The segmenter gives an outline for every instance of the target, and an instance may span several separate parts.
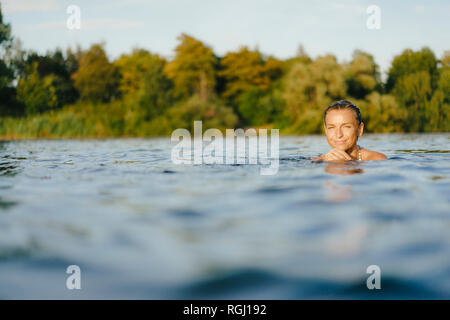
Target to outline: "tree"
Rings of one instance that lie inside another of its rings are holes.
[[[4,46],[10,44],[12,39],[11,36],[11,28],[9,24],[4,23],[3,18],[1,3],[0,4],[0,45]]]
[[[175,95],[177,99],[182,99],[187,98],[195,94],[199,96],[202,101],[207,101],[211,95],[215,87],[216,83],[215,75],[217,66],[217,59],[213,53],[212,49],[205,45],[200,41],[184,33],[177,38],[181,43],[175,49],[176,55],[173,61],[167,64],[165,68],[165,72],[169,78],[173,81],[175,88]]]
[[[405,130],[408,132],[423,132],[427,117],[426,102],[430,99],[432,95],[431,78],[429,73],[425,71],[421,71],[403,77],[397,81],[395,88],[393,92],[399,102],[407,111],[407,118],[405,124]]]
[[[139,105],[144,112],[145,118],[148,119],[161,115],[173,102],[173,83],[166,76],[163,71],[166,64],[165,60],[155,55],[148,62],[147,68],[146,72],[142,75],[143,77],[142,83],[139,95]]]
[[[171,126],[173,129],[180,128],[185,128],[191,131],[193,130],[194,121],[199,120],[203,121],[203,129],[212,128],[224,129],[229,128],[234,128],[237,122],[237,116],[234,114],[233,109],[227,106],[220,100],[215,97],[211,98],[208,102],[204,102],[199,96],[195,95],[189,99],[180,103],[167,111],[167,116],[170,120]]]
[[[347,93],[352,97],[358,99],[362,99],[371,92],[376,89],[380,90],[381,88],[380,75],[378,70],[378,66],[375,62],[373,56],[367,53],[357,50],[353,54],[353,59],[346,67],[346,73]]]
[[[14,115],[15,116],[22,114],[23,110],[22,106],[17,102],[16,95],[16,89],[13,85],[13,81],[15,77],[14,66],[13,62],[10,56],[14,42],[11,33],[11,26],[3,21],[3,16],[0,2],[0,116]]]
[[[65,68],[72,78],[72,76],[78,69],[79,67],[79,61],[80,61],[83,54],[83,53],[79,45],[78,45],[75,51],[70,47],[67,48],[66,51]]]
[[[427,110],[428,120],[424,130],[428,131],[441,132],[446,132],[450,131],[450,51],[446,51],[440,61],[441,63],[441,68],[439,68],[439,76],[438,85],[430,101],[427,102]]]
[[[11,84],[14,77],[14,72],[5,60],[5,53],[11,45],[12,41],[11,32],[11,28],[9,24],[4,23],[2,14],[1,3],[0,4],[0,115],[5,115],[10,113],[14,102],[15,91]]]
[[[320,133],[322,122],[322,110],[334,100],[339,100],[345,97],[346,93],[346,88],[344,70],[333,55],[328,55],[318,58],[308,65],[302,62],[295,63],[284,79],[284,92],[283,97],[286,103],[285,115],[289,118],[292,125],[290,131],[302,133]]]
[[[409,49],[403,51],[400,55],[395,57],[388,74],[388,78],[386,88],[394,94],[401,107],[408,111],[404,124],[405,131],[412,132],[422,132],[428,128],[435,117],[436,113],[431,110],[429,102],[438,86],[439,75],[438,62],[434,54],[430,49],[425,47],[416,52]],[[432,109],[436,110],[436,103]]]
[[[386,88],[388,92],[392,91],[401,79],[409,75],[424,71],[430,75],[431,85],[433,89],[436,87],[437,81],[439,76],[437,72],[437,64],[438,62],[433,52],[429,48],[425,47],[418,51],[414,51],[410,49],[406,49],[400,55],[395,57],[389,70]]]
[[[103,44],[93,44],[88,51],[83,53],[79,62],[79,69],[73,74],[74,84],[80,95],[81,99],[96,102],[105,102],[109,101],[117,96],[117,90],[119,82],[119,73],[116,67],[110,63],[103,48]]]
[[[237,52],[233,52],[227,53],[220,63],[221,69],[219,75],[225,79],[225,89],[222,96],[230,101],[237,99],[240,94],[254,87],[263,90],[268,90],[272,82],[281,76],[282,72],[283,63],[275,58],[269,57],[266,61],[258,51],[250,51],[245,45]]]
[[[39,113],[56,108],[60,106],[57,96],[56,89],[54,83],[56,78],[53,74],[42,77],[40,76],[38,70],[38,63],[34,62],[30,67],[27,77],[19,79],[17,89],[17,97],[20,102],[24,104],[26,114],[31,115],[29,114]]]
[[[404,120],[406,117],[406,110],[400,107],[394,95],[388,94],[381,94],[375,91],[366,96],[366,102],[359,104],[362,113],[364,117],[363,119],[365,126],[365,130],[368,132],[403,132],[404,128],[403,129]]]
[[[308,54],[307,53],[303,45],[301,43],[298,47],[296,55],[294,59],[298,62],[302,62],[306,64],[312,62],[312,60]]]
[[[71,78],[71,71],[69,68],[68,60],[70,56],[70,51],[68,51],[67,60],[61,49],[57,49],[53,52],[49,51],[43,57],[35,52],[29,52],[23,63],[23,69],[20,73],[22,77],[26,77],[26,74],[29,70],[29,66],[36,63],[37,67],[37,71],[40,77],[44,78],[49,75],[53,75],[53,80],[52,84],[55,88],[58,99],[60,105],[70,104],[76,101],[78,97],[78,93],[74,86],[73,81]]]
[[[10,86],[11,82],[13,79],[13,72],[7,65],[3,60],[0,60],[0,89],[3,88]]]
[[[238,108],[239,113],[244,120],[244,125],[265,125],[274,122],[282,111],[284,106],[284,102],[282,99],[280,91],[278,88],[273,88],[269,91],[265,91],[258,87],[252,87],[241,94],[237,100]]]
[[[165,60],[157,55],[152,54],[148,51],[144,49],[134,49],[132,53],[128,55],[128,54],[121,55],[119,59],[114,62],[114,65],[118,68],[120,75],[119,89],[122,95],[135,94],[141,89],[144,81],[145,74],[147,73],[154,63],[160,63],[165,64]]]

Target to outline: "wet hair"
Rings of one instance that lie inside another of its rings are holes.
[[[347,100],[341,100],[336,102],[335,102],[326,108],[324,112],[324,121],[325,123],[326,116],[329,111],[333,110],[350,109],[354,111],[356,115],[356,118],[358,122],[358,124],[361,124],[362,120],[360,109],[355,105],[351,102]]]

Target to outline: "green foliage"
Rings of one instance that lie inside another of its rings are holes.
[[[448,108],[446,101],[449,95],[445,88],[448,82],[447,63],[447,56],[443,57],[440,69],[434,53],[430,49],[425,47],[419,51],[414,51],[409,49],[405,50],[402,54],[394,58],[392,65],[389,71],[386,88],[394,94],[400,106],[406,113],[403,123],[403,129],[407,132],[416,132],[448,130],[448,119],[445,112]]]
[[[31,65],[37,62],[37,71],[42,78],[53,74],[55,80],[53,83],[59,103],[62,105],[70,104],[76,101],[78,97],[78,93],[75,88],[67,64],[68,63],[61,50],[58,49],[53,52],[49,52],[44,56],[40,56],[34,53],[28,56],[26,65]]]
[[[347,67],[346,73],[347,93],[348,95],[357,99],[364,99],[365,96],[375,90],[381,88],[380,79],[380,75],[378,71],[378,66],[375,62],[372,55],[356,50],[353,55],[353,58]]]
[[[394,93],[401,105],[405,107],[407,111],[407,120],[405,130],[411,132],[423,132],[426,119],[426,112],[425,108],[426,102],[430,99],[432,94],[431,83],[431,76],[425,71],[421,71],[416,73],[410,74],[399,79],[396,84],[394,91]]]
[[[9,44],[11,41],[11,28],[9,24],[4,23],[3,18],[1,3],[0,4],[0,45],[4,46],[5,44]]]
[[[287,129],[287,132],[314,133],[319,133],[321,130],[322,112],[325,107],[329,105],[332,101],[344,98],[346,94],[346,87],[343,67],[337,63],[336,59],[333,55],[328,55],[323,57],[319,57],[311,63],[306,64],[302,62],[294,64],[285,78],[283,97],[286,103],[285,115],[291,120],[291,128]]]
[[[166,65],[165,71],[168,77],[173,81],[175,88],[175,96],[179,99],[184,99],[196,94],[205,102],[212,93],[216,84],[216,77],[217,59],[211,48],[207,47],[200,41],[184,33],[177,38],[181,43],[175,48],[176,55],[175,59]]]
[[[147,120],[161,115],[165,110],[171,106],[174,100],[173,97],[173,84],[166,76],[163,71],[166,64],[165,60],[156,57],[151,60],[141,82],[141,87],[138,94],[139,99],[138,103],[144,113],[144,118]]]
[[[3,22],[3,17],[2,13],[1,4],[0,5],[0,55],[7,48],[11,45],[12,41],[11,34],[11,29],[10,25]],[[9,86],[13,78],[13,72],[5,62],[3,59],[5,57],[1,57],[0,64],[0,90]]]
[[[78,46],[75,52],[69,47],[68,47],[66,51],[66,56],[64,64],[65,64],[65,68],[68,73],[71,77],[77,71],[79,67],[79,62],[81,59],[83,53],[82,52],[81,48]]]
[[[181,34],[174,58],[169,61],[144,49],[136,49],[110,63],[102,44],[94,44],[87,50],[73,49],[49,51],[44,55],[22,50],[19,41],[12,45],[9,25],[4,24],[0,9],[0,47],[7,53],[0,58],[0,136],[4,138],[65,137],[97,137],[168,136],[175,128],[186,128],[192,131],[194,120],[203,120],[203,129],[213,128],[224,129],[239,126],[275,127],[285,134],[323,133],[323,110],[334,101],[348,98],[361,109],[366,132],[449,132],[450,125],[450,51],[446,52],[438,61],[430,49],[424,48],[418,51],[407,49],[393,59],[386,84],[381,82],[378,66],[370,54],[355,50],[351,62],[340,64],[332,54],[314,58],[308,56],[301,45],[295,57],[285,60],[264,56],[258,51],[242,47],[236,52],[229,52],[218,58],[211,48],[189,35]]]
[[[438,83],[438,88],[442,93],[445,99],[446,103],[450,103],[450,65],[442,68],[440,72],[440,77]]]
[[[434,89],[438,76],[437,69],[437,60],[433,52],[429,48],[425,47],[418,51],[414,52],[413,50],[409,49],[404,50],[402,54],[394,58],[392,65],[388,73],[388,77],[386,85],[388,92],[394,90],[398,82],[403,78],[409,75],[424,71],[430,75],[431,79],[431,85]]]
[[[269,92],[265,91],[258,87],[254,87],[249,89],[239,96],[238,101],[238,111],[245,121],[245,124],[254,126],[265,125],[276,121],[284,108],[284,102],[282,99],[280,90],[275,89]]]
[[[442,60],[442,67],[440,70],[440,76],[438,82],[438,87],[430,100],[426,102],[427,122],[424,129],[426,131],[436,132],[443,131],[447,132],[450,131],[450,61],[448,52],[447,51]]]
[[[151,53],[144,49],[134,49],[132,53],[129,55],[124,54],[117,60],[113,63],[117,68],[120,74],[119,90],[122,95],[135,94],[141,89],[144,82],[144,79],[149,70],[157,65],[159,69],[165,66],[166,62],[165,59]]]
[[[221,69],[219,76],[224,78],[226,84],[224,92],[222,94],[223,97],[231,101],[235,99],[242,93],[254,87],[256,87],[262,90],[268,90],[272,82],[281,76],[283,66],[282,62],[272,57],[265,60],[261,54],[257,51],[251,51],[246,47],[242,47],[239,52],[233,52],[227,53],[220,63]]]
[[[4,88],[9,86],[13,78],[13,71],[9,68],[8,67],[4,61],[0,60],[0,88]]]
[[[57,77],[51,74],[44,77],[40,76],[37,69],[38,67],[37,63],[33,64],[29,73],[26,77],[19,80],[17,88],[17,98],[25,107],[25,111],[27,115],[38,113],[57,108],[60,106],[57,96],[57,92],[55,85],[58,81]]]
[[[14,78],[14,73],[12,68],[5,60],[4,52],[12,45],[11,28],[9,24],[4,23],[3,18],[1,4],[0,2],[0,116],[10,114],[17,110],[15,95],[16,91],[11,85]]]
[[[185,102],[179,104],[168,110],[167,115],[172,128],[185,128],[192,131],[193,129],[193,122],[197,120],[203,121],[203,129],[212,128],[224,129],[227,128],[234,128],[237,122],[237,118],[232,109],[223,104],[224,103],[215,97],[205,103],[199,96],[195,95]]]
[[[105,102],[109,101],[117,96],[117,89],[119,82],[119,73],[116,67],[110,63],[101,44],[94,44],[88,51],[83,53],[79,62],[79,69],[73,74],[74,84],[79,93],[82,100],[97,102]]]
[[[381,94],[377,92],[373,92],[366,97],[367,100],[359,104],[361,112],[364,116],[363,121],[365,125],[365,132],[379,132],[383,133],[394,132],[403,132],[403,121],[406,116],[406,110],[402,109],[397,102],[395,96],[388,94]]]

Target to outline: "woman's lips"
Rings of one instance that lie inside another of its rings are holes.
[[[345,144],[345,141],[335,141],[336,144],[340,145]]]

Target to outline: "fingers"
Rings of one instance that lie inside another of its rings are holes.
[[[345,160],[352,160],[352,158],[344,151],[337,149],[333,149],[328,152],[328,153],[324,155],[324,160],[332,161]]]
[[[334,152],[330,151],[324,156],[325,160],[329,161],[338,160],[343,160],[345,159],[341,159],[343,158]]]
[[[342,160],[340,156],[333,150],[331,150],[325,155],[325,159],[328,160]]]
[[[346,160],[352,160],[352,159],[345,151],[338,149],[333,149],[338,155],[342,157]]]

